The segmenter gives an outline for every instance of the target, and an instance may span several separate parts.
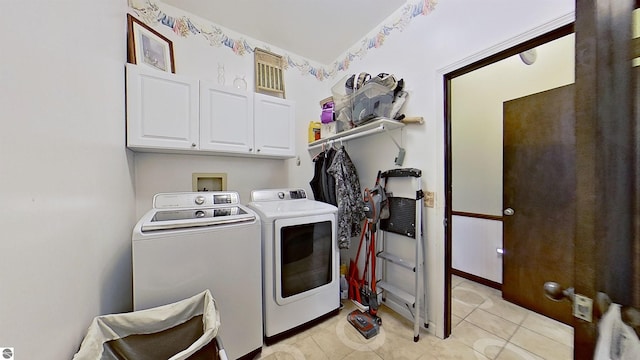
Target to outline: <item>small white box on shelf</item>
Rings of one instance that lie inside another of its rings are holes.
[[[338,121],[333,121],[333,122],[321,124],[321,138],[323,139],[332,135],[334,135],[342,131],[342,122]]]

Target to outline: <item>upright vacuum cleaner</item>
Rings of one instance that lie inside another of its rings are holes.
[[[377,316],[378,308],[378,303],[376,287],[376,251],[375,238],[378,220],[389,217],[388,206],[385,192],[380,183],[380,172],[378,172],[374,188],[370,190],[366,188],[364,192],[364,207],[366,218],[363,227],[355,261],[351,261],[349,276],[349,298],[356,302],[368,311],[355,310],[348,314],[347,319],[364,337],[368,339],[378,334],[383,321]],[[366,257],[364,270],[360,278],[357,266],[363,243],[366,243],[365,248]],[[369,264],[372,268],[369,275]]]

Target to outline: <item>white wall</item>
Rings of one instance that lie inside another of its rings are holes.
[[[444,308],[444,231],[442,224],[444,216],[444,167],[442,70],[464,62],[469,58],[537,27],[574,11],[574,0],[547,0],[532,2],[521,0],[498,0],[488,3],[459,0],[440,1],[431,14],[416,19],[400,33],[388,37],[381,48],[373,50],[362,60],[353,60],[349,72],[353,73],[363,71],[373,74],[388,72],[405,79],[410,95],[405,113],[412,116],[424,116],[425,125],[409,125],[398,134],[407,150],[404,167],[415,167],[423,170],[423,189],[436,192],[436,208],[426,208],[426,223],[429,319],[437,335],[443,336]],[[372,185],[377,171],[395,167],[392,161],[398,151],[384,133],[373,137],[350,142],[348,150],[357,167],[363,187]],[[339,74],[336,79],[344,75]]]
[[[0,236],[0,347],[15,347],[15,359],[69,359],[76,351],[93,317],[100,314],[131,310],[131,262],[130,248],[131,230],[134,223],[133,160],[125,149],[124,94],[124,63],[126,59],[126,2],[105,0],[88,2],[76,0],[46,2],[2,0],[0,4],[0,28],[3,50],[0,74]]]
[[[287,183],[287,169],[283,160],[194,155],[183,155],[144,153],[135,153],[136,180],[136,210],[138,219],[152,207],[152,198],[154,194],[162,192],[169,192],[192,191],[192,173],[227,173],[227,190],[238,191],[242,202],[247,203],[250,199],[250,193],[252,189],[275,187],[285,187]]]
[[[502,283],[503,275],[503,268],[502,253],[497,251],[503,249],[502,233],[502,221],[483,219],[478,218],[454,215],[452,218],[452,233],[451,237],[452,249],[452,269],[458,270],[498,283]]]

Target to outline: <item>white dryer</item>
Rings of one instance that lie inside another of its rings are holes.
[[[339,252],[336,241],[337,218],[337,208],[332,205],[308,199],[303,189],[268,189],[252,191],[251,201],[247,206],[254,210],[260,215],[262,224],[264,320],[264,332],[266,343],[270,344],[324,318],[337,314],[340,306],[339,285]]]
[[[262,280],[260,219],[254,212],[241,204],[237,192],[195,192],[191,193],[162,193],[154,196],[152,209],[142,217],[134,228],[132,237],[133,259],[133,297],[134,311],[167,304],[190,297],[207,289],[211,291],[220,311],[221,321],[220,334],[230,360],[245,357],[250,359],[260,352],[263,343],[261,287]]]

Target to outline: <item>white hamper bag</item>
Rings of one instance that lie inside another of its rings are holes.
[[[215,339],[220,325],[220,318],[214,299],[209,290],[204,291],[190,298],[166,305],[144,310],[127,313],[98,316],[92,322],[78,352],[74,355],[73,360],[167,359],[171,360],[194,359],[226,358],[222,345]]]

